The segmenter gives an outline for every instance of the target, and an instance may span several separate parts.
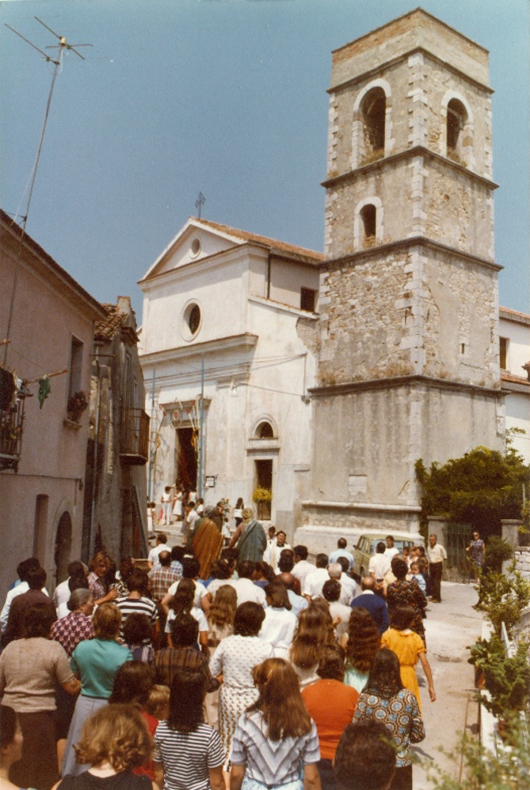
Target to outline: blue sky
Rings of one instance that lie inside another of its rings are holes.
[[[6,0],[0,3],[0,22],[10,24],[41,49],[56,41],[34,18],[35,14],[71,43],[91,43],[93,47],[80,50],[88,59],[83,62],[70,52],[57,80],[27,227],[28,233],[99,300],[115,301],[117,294],[130,294],[141,322],[141,295],[136,282],[193,213],[199,190],[206,196],[203,217],[319,250],[323,248],[326,147],[331,50],[414,8],[416,3],[395,0]],[[496,260],[506,268],[500,275],[500,300],[502,305],[530,313],[529,248],[529,5],[527,0],[426,0],[421,6],[490,50],[490,80],[493,88],[494,178],[501,185],[495,196]],[[1,207],[12,215],[17,212],[35,159],[53,68],[2,24],[0,31],[1,91],[0,95]]]

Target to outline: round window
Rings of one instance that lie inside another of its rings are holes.
[[[189,313],[188,320],[188,326],[192,335],[196,334],[200,326],[201,314],[200,308],[196,305],[193,305]]]
[[[192,240],[191,247],[190,246],[191,254],[194,258],[195,257],[200,253],[201,249],[201,244],[200,239],[196,238]]]
[[[192,340],[196,336],[200,329],[202,321],[202,313],[199,305],[195,302],[190,302],[185,308],[182,319],[181,329],[182,335],[186,341]]]

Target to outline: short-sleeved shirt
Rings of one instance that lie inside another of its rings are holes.
[[[199,724],[196,730],[192,732],[183,732],[170,728],[166,721],[161,721],[158,726],[154,738],[154,761],[163,763],[164,773],[164,790],[209,790],[210,786],[208,770],[219,767],[224,763],[225,757],[219,733],[210,726],[203,723]]]
[[[75,648],[80,642],[94,637],[94,630],[91,618],[87,616],[78,610],[70,613],[63,618],[55,622],[52,627],[52,639],[60,643],[66,651],[68,658],[72,658],[71,657]]]
[[[165,567],[159,566],[151,570],[148,575],[149,579],[149,585],[152,596],[154,600],[161,600],[165,595],[172,584],[180,580],[180,575],[170,567]]]
[[[193,604],[196,607],[201,608],[201,599],[207,595],[207,589],[202,582],[196,581],[198,580],[193,580],[195,585],[195,594]],[[177,590],[179,582],[175,582],[170,586],[168,590],[168,594],[174,596]]]
[[[120,645],[114,640],[105,640],[96,638],[80,642],[75,649],[70,664],[72,671],[80,677],[81,683],[81,692],[84,696],[107,699],[111,696],[115,676],[121,665],[132,658],[132,654],[128,648]]]
[[[115,602],[122,614],[122,619],[120,627],[120,639],[123,639],[123,629],[126,620],[129,614],[134,613],[143,614],[147,616],[151,627],[155,626],[158,615],[157,605],[151,599],[144,597],[137,599],[127,598],[118,598]]]
[[[311,731],[304,735],[296,737],[286,736],[279,741],[269,741],[266,734],[267,727],[259,710],[244,714],[239,718],[232,741],[231,762],[235,765],[246,765],[245,776],[267,785],[280,785],[299,779],[301,774],[301,761],[305,764],[316,764],[320,759],[320,753],[317,730],[314,722],[311,720]]]
[[[55,682],[64,685],[73,679],[67,656],[62,646],[57,642],[41,637],[12,641],[3,651],[0,657],[0,696],[3,692],[3,704],[11,707],[19,713],[30,713],[55,709]]]
[[[315,723],[318,733],[321,755],[323,759],[334,759],[338,744],[344,730],[352,721],[359,695],[356,689],[334,679],[322,679],[302,689],[302,697],[309,713]]]
[[[191,616],[195,618],[199,625],[199,633],[204,631],[208,632],[209,630],[208,624],[205,615],[203,611],[195,606],[194,605],[190,611]],[[166,622],[165,629],[165,633],[171,633],[171,622],[175,619],[176,615],[174,610],[170,610]]]

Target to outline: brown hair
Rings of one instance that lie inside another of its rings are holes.
[[[150,756],[153,744],[144,719],[138,710],[132,705],[117,704],[104,706],[95,712],[85,723],[82,730],[81,739],[75,749],[78,762],[96,766],[108,761],[112,767],[117,772],[138,767]]]
[[[96,610],[93,617],[93,622],[95,637],[101,639],[115,639],[119,632],[122,616],[120,609],[114,603],[108,602],[100,605]]]
[[[371,615],[364,607],[354,607],[351,612],[348,629],[348,641],[346,647],[346,666],[349,665],[361,672],[367,672],[369,668],[374,655],[380,646],[380,635]]]
[[[219,587],[217,591],[213,602],[206,615],[208,624],[221,627],[227,625],[233,625],[235,614],[237,607],[237,594],[235,589],[232,585],[226,584]]]
[[[323,648],[317,671],[318,676],[323,679],[334,679],[342,682],[344,679],[344,670],[345,652],[339,645],[328,645]]]
[[[301,696],[298,676],[290,664],[281,658],[269,658],[259,665],[254,667],[252,671],[253,680],[259,691],[259,699],[247,709],[247,714],[259,709],[267,726],[267,738],[273,741],[278,741],[287,737],[299,737],[311,732],[312,722]]]
[[[328,612],[323,611],[321,607],[312,602],[307,609],[301,611],[299,616],[297,629],[290,650],[290,661],[298,667],[308,668],[318,663],[323,649],[328,644],[333,644],[335,641],[333,633],[330,634],[329,621],[331,617]]]

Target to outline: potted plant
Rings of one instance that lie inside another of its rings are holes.
[[[257,504],[258,518],[269,520],[271,516],[271,509],[272,493],[269,489],[259,486],[257,486],[252,495],[253,501]]]
[[[71,395],[68,400],[67,407],[68,419],[78,423],[81,416],[88,406],[88,402],[84,391],[78,391]]]
[[[514,656],[507,656],[503,641],[495,634],[488,640],[480,640],[472,646],[469,662],[482,670],[484,680],[483,685],[485,690],[489,692],[489,697],[481,694],[481,704],[499,720],[499,731],[502,732],[513,717],[515,713],[526,709],[530,703],[530,664],[528,660],[528,644],[523,640],[518,643]]]

